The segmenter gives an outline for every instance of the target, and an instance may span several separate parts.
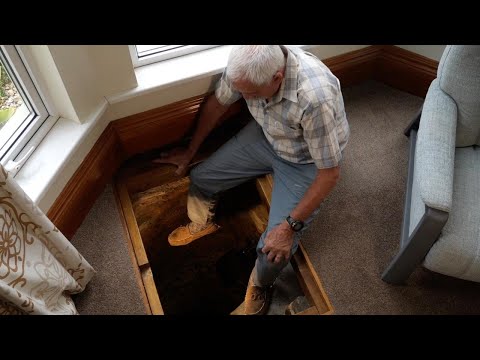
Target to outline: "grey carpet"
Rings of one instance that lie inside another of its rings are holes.
[[[146,313],[140,290],[135,277],[127,245],[127,239],[121,221],[120,215],[113,192],[112,186],[109,184],[94,205],[72,239],[72,243],[97,272],[83,292],[73,297],[77,309],[81,315],[140,315]]]
[[[372,81],[344,90],[345,105],[351,129],[351,138],[346,151],[340,182],[321,207],[321,212],[306,232],[303,243],[322,281],[336,314],[480,314],[480,284],[461,280],[434,273],[420,267],[413,273],[406,285],[395,286],[383,282],[380,277],[398,249],[401,227],[407,169],[408,140],[403,131],[422,103],[422,99]]]

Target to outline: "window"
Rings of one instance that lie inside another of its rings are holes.
[[[24,62],[22,54],[18,47],[14,45],[0,45],[0,145],[0,163],[14,176],[55,122],[57,118],[50,116],[36,88]]]
[[[129,45],[134,67],[137,67],[181,56],[200,51],[219,46],[221,45]]]

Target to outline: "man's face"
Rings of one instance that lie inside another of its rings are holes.
[[[277,72],[270,83],[266,85],[258,86],[251,83],[245,80],[239,80],[232,83],[235,89],[239,91],[245,99],[263,98],[268,99],[274,96],[280,87],[283,77],[282,72]]]

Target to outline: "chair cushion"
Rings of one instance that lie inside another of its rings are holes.
[[[453,195],[452,208],[447,222],[439,239],[430,250],[425,259],[424,266],[433,271],[458,278],[480,282],[480,147],[457,148],[455,155]]]
[[[458,111],[458,115],[456,139],[456,146],[460,147],[471,146],[475,144],[480,145],[480,45],[448,45],[445,50],[440,61],[437,73],[437,77],[440,83],[440,88],[453,98],[457,105]]]

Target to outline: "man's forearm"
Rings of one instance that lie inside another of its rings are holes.
[[[227,110],[229,106],[224,106],[219,103],[214,94],[209,97],[204,105],[201,110],[201,112],[194,135],[190,143],[188,148],[191,153],[195,154],[198,150],[203,141],[218,123],[221,117]]]
[[[308,219],[315,209],[319,207],[321,203],[328,195],[335,186],[339,177],[339,167],[334,167],[336,168],[322,169],[318,170],[316,178],[307,190],[300,202],[290,214],[291,217],[297,220],[304,221]]]

